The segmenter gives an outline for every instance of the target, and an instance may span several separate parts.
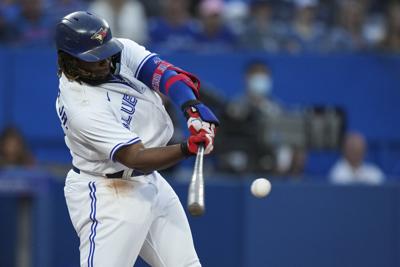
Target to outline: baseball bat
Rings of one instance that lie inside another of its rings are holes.
[[[188,193],[188,207],[189,213],[193,216],[199,216],[203,215],[205,210],[204,195],[204,185],[203,168],[204,146],[200,145],[197,153],[195,161],[193,174],[190,183]]]

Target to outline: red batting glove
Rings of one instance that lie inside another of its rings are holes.
[[[197,154],[197,151],[200,144],[203,144],[205,148],[204,152],[206,155],[211,153],[213,149],[214,140],[216,131],[216,127],[214,123],[205,121],[203,121],[199,113],[195,107],[190,107],[186,109],[185,113],[188,119],[187,121],[187,125],[191,135],[186,142],[182,144],[182,151],[188,156]]]
[[[184,154],[188,155],[188,156],[192,155],[196,155],[199,147],[199,145],[203,144],[205,148],[204,153],[206,155],[211,153],[213,149],[214,137],[215,136],[203,130],[202,130],[198,133],[190,136],[187,141],[181,144],[181,148]]]

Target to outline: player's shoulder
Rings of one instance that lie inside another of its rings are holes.
[[[121,58],[122,63],[127,65],[131,67],[131,69],[135,69],[139,67],[141,62],[142,62],[150,57],[155,54],[146,49],[144,46],[139,44],[132,40],[124,38],[116,38],[123,44],[123,48]]]
[[[71,103],[75,103],[79,104],[84,102],[87,97],[86,96],[85,91],[85,87],[84,85],[74,81],[69,80],[65,75],[62,75],[59,80],[59,85],[60,93],[59,98],[64,102],[67,104]]]
[[[337,160],[330,169],[329,172],[329,176],[332,177],[343,176],[343,173],[348,173],[349,171],[349,164],[342,158],[341,158]]]
[[[128,52],[132,50],[135,51],[143,51],[147,49],[142,45],[141,45],[134,41],[130,39],[124,38],[117,38],[117,40],[121,42],[123,46],[123,53],[126,52]]]
[[[366,173],[374,174],[376,176],[384,176],[383,172],[376,164],[369,162],[365,162],[362,167]]]

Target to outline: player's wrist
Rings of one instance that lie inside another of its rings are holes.
[[[181,110],[184,112],[185,116],[189,116],[190,114],[187,112],[190,111],[190,108],[198,104],[201,104],[202,102],[196,99],[192,99],[187,101],[181,105]]]
[[[190,152],[187,141],[185,141],[180,144],[180,148],[182,153],[186,158],[191,156],[194,155]]]
[[[203,121],[211,123],[217,126],[219,125],[219,120],[211,110],[199,100],[192,100],[185,102],[181,107],[182,111],[183,111],[186,118],[188,119],[192,117],[199,118]]]

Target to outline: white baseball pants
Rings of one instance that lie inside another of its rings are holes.
[[[79,174],[71,170],[68,174],[64,189],[67,205],[72,223],[80,239],[80,267],[132,267],[139,255],[149,264],[154,267],[196,267],[201,266],[195,250],[189,225],[185,213],[177,196],[171,187],[157,171],[145,176],[132,177],[127,180],[98,177],[83,173]]]

